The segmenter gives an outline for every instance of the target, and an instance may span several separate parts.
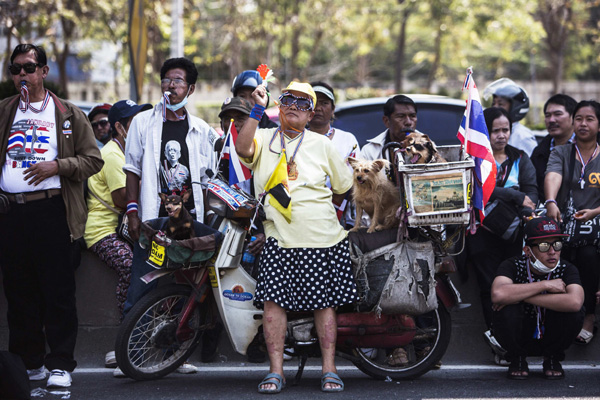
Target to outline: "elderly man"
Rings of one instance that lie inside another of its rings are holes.
[[[159,217],[168,216],[157,193],[175,194],[192,193],[184,205],[198,222],[203,222],[205,217],[204,196],[202,186],[216,170],[216,160],[213,147],[218,135],[206,122],[192,115],[185,107],[189,96],[194,93],[198,74],[193,62],[185,58],[172,58],[165,61],[160,71],[161,87],[163,98],[153,109],[139,113],[132,120],[126,144],[126,162],[123,168],[126,173],[126,183],[127,211],[130,233],[135,240],[139,238],[141,222]],[[146,263],[147,253],[137,243],[134,247],[131,282],[124,308],[125,316],[138,300],[155,287],[156,283],[145,284],[139,279],[153,269]],[[191,373],[196,371],[194,367],[185,363]],[[173,161],[177,162],[177,171],[172,170]],[[187,372],[180,368],[178,372]]]
[[[88,115],[88,118],[91,124],[97,144],[100,149],[107,143],[111,140],[111,126],[108,118],[108,114],[112,106],[108,103],[102,103],[104,104],[99,104],[92,108]]]
[[[362,158],[373,160],[383,158],[390,158],[386,155],[382,154],[383,147],[390,142],[399,142],[403,141],[408,133],[416,131],[417,121],[417,107],[413,100],[404,95],[396,95],[388,100],[385,104],[383,110],[384,112],[383,121],[387,129],[376,137],[368,140],[366,144],[361,151]]]
[[[78,325],[75,296],[75,270],[79,262],[78,244],[74,241],[83,236],[87,213],[83,190],[83,181],[100,170],[103,164],[89,121],[79,108],[57,97],[43,86],[49,71],[46,54],[41,47],[30,44],[19,44],[13,51],[9,68],[15,87],[22,93],[0,101],[0,195],[3,199],[0,203],[0,261],[4,282],[4,291],[8,304],[9,350],[22,358],[31,380],[43,380],[46,376],[46,367],[50,372],[47,387],[70,387],[71,373],[77,365],[74,354]]]
[[[544,120],[548,134],[533,151],[531,155],[531,160],[536,170],[536,176],[538,188],[539,200],[543,202],[545,198],[544,193],[544,182],[547,165],[551,151],[557,146],[574,142],[575,136],[573,122],[573,115],[577,102],[570,96],[563,94],[558,94],[549,98],[544,106]]]
[[[543,370],[545,379],[563,379],[565,374],[560,363],[565,357],[564,351],[569,347],[581,329],[583,322],[583,313],[582,309],[584,294],[576,266],[559,259],[563,245],[562,238],[569,235],[562,234],[557,222],[548,217],[530,219],[525,228],[525,240],[524,255],[505,260],[499,267],[492,288],[491,295],[494,309],[493,320],[494,334],[502,347],[507,350],[506,357],[511,363],[508,372],[508,379],[528,379],[529,373],[526,356],[544,356]]]

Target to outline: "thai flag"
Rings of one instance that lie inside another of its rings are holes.
[[[231,121],[229,131],[227,134],[222,152],[222,158],[229,160],[229,185],[235,185],[251,178],[252,176],[250,169],[243,165],[241,163],[235,150],[235,144],[238,134],[233,121]]]
[[[471,75],[473,70],[469,69],[463,86],[463,91],[468,89],[468,98],[465,112],[457,135],[463,146],[466,146],[466,153],[470,155],[474,158],[475,166],[475,177],[473,185],[473,201],[474,207],[480,211],[480,220],[483,221],[484,217],[484,208],[495,187],[497,170],[495,161],[491,147],[480,98],[476,85]]]

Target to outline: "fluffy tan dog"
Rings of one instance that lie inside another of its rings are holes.
[[[428,136],[428,135],[417,132],[412,132],[401,142],[401,146],[406,164],[416,164],[439,163],[447,162],[444,158],[439,155],[435,144]]]
[[[401,204],[400,195],[399,190],[387,178],[384,170],[389,164],[388,160],[380,159],[374,161],[364,160],[360,160],[349,157],[348,161],[350,165],[354,170],[353,195],[356,206],[356,224],[350,231],[357,231],[361,226],[361,217],[363,210],[368,214],[371,220],[371,224],[367,232],[370,233],[381,230],[393,228],[399,226],[399,221],[396,217],[396,213]]]

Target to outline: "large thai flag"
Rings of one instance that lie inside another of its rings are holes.
[[[465,112],[457,135],[463,146],[466,146],[466,153],[470,155],[474,158],[475,166],[475,177],[473,187],[473,206],[480,211],[480,220],[483,221],[484,217],[484,208],[495,187],[497,170],[495,161],[491,147],[480,98],[475,82],[471,75],[472,71],[469,68],[463,87],[463,91],[468,89],[468,98]]]
[[[233,121],[232,121],[228,132],[222,152],[222,158],[229,160],[229,185],[234,185],[247,180],[252,177],[250,169],[243,165],[241,163],[235,149],[235,144],[238,134]]]

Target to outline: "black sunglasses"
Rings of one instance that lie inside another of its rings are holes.
[[[549,251],[550,247],[551,247],[556,251],[561,251],[563,247],[563,242],[561,241],[557,241],[552,243],[544,242],[536,244],[533,246],[537,246],[540,252],[544,253]]]
[[[99,120],[91,123],[92,128],[95,128],[99,126],[104,127],[108,125],[109,123],[108,119],[106,118]]]
[[[9,72],[13,75],[18,75],[21,71],[21,69],[24,69],[26,73],[30,74],[35,72],[38,66],[41,67],[44,65],[40,63],[34,63],[28,62],[30,63],[20,64],[17,63],[8,66]]]

